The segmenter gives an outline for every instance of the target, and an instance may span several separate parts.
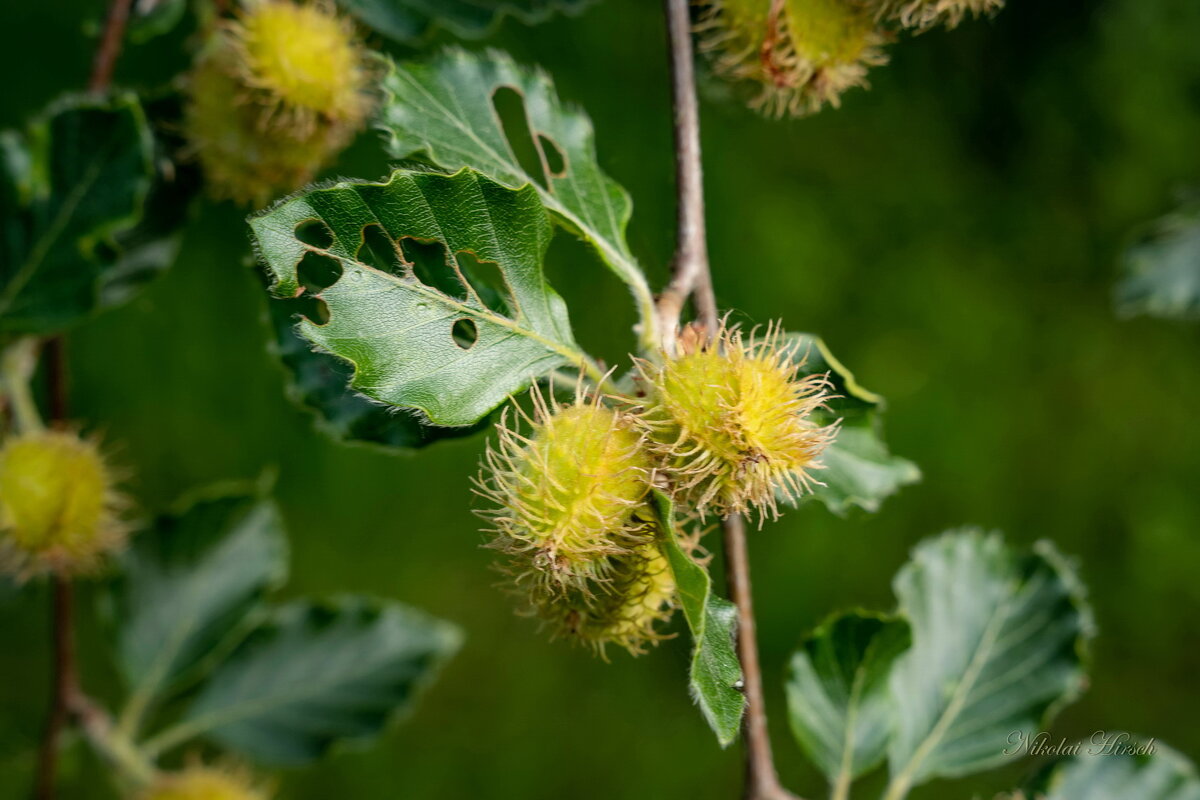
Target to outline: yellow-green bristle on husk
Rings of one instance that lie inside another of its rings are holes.
[[[654,534],[633,514],[649,492],[651,458],[643,446],[643,436],[627,413],[605,406],[599,397],[576,396],[575,402],[565,405],[547,404],[535,390],[533,417],[514,407],[505,411],[497,430],[497,443],[487,449],[476,485],[490,507],[479,512],[491,524],[492,546],[504,552],[527,554],[530,567],[552,586],[581,585],[590,579],[603,578],[610,565],[607,557],[627,553]]]
[[[710,344],[695,343],[658,363],[642,361],[639,365],[648,396],[638,417],[659,460],[661,473],[671,482],[677,498],[695,508],[701,515],[753,511],[772,516],[777,514],[777,493],[793,502],[809,490],[816,480],[812,472],[822,468],[821,457],[837,426],[817,424],[813,416],[824,407],[829,396],[828,379],[822,375],[799,376],[794,343],[789,343],[774,326],[761,337],[743,335],[738,329],[722,328]]]

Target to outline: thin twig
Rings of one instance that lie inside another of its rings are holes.
[[[658,299],[658,313],[664,350],[673,355],[680,314],[689,296],[693,297],[699,321],[710,336],[716,332],[719,322],[712,285],[706,241],[698,104],[696,96],[688,0],[664,0],[670,53],[674,131],[676,154],[677,236],[671,281]],[[745,526],[740,514],[727,517],[723,524],[728,587],[738,614],[737,648],[742,668],[747,705],[744,723],[746,778],[744,797],[748,800],[799,800],[780,785],[772,757],[758,656]]]
[[[766,715],[762,678],[757,647],[755,619],[753,609],[751,580],[744,519],[738,514],[732,514],[723,521],[724,548],[728,591],[737,609],[738,628],[737,637],[737,649],[743,672],[744,691],[747,701],[743,728],[746,752],[746,780],[744,794],[745,800],[798,800],[795,796],[782,787],[774,765]]]
[[[49,417],[52,423],[64,423],[69,417],[69,402],[68,375],[66,367],[66,344],[64,336],[60,335],[47,340],[45,348],[46,361],[47,390],[49,406]]]
[[[70,719],[69,697],[77,690],[73,633],[73,588],[69,579],[56,575],[52,579],[53,596],[52,601],[53,662],[54,668],[51,691],[50,710],[39,753],[34,797],[38,800],[51,800],[55,797],[58,756],[63,732]]]
[[[677,219],[676,245],[671,280],[658,299],[658,312],[664,349],[672,354],[682,308],[689,297],[694,293],[699,320],[710,335],[717,330],[718,318],[712,288],[706,241],[698,102],[696,96],[688,0],[664,0],[670,54],[676,171]]]
[[[39,753],[34,797],[38,800],[54,800],[56,793],[58,757],[64,730],[71,720],[73,699],[84,696],[79,684],[75,653],[73,607],[73,587],[68,577],[56,574],[52,577],[53,594],[52,609],[53,667],[50,709]],[[94,57],[87,90],[92,93],[105,92],[111,84],[116,61],[120,53],[133,0],[111,0],[100,42]],[[69,417],[65,341],[60,335],[48,340],[46,352],[50,419],[53,424],[64,424]]]
[[[114,68],[122,47],[125,31],[129,17],[132,0],[112,0],[109,6],[100,42],[94,56],[87,90],[92,93],[105,92],[111,84]]]

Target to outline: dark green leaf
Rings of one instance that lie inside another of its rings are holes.
[[[573,12],[588,6],[594,0],[338,0],[339,4],[366,25],[388,37],[406,44],[417,45],[435,29],[444,29],[464,38],[480,38],[488,34],[503,16],[508,15],[526,24],[536,24],[544,21],[557,11]]]
[[[1124,316],[1144,315],[1176,319],[1200,319],[1200,203],[1192,203],[1158,221],[1124,254],[1123,265],[1124,276],[1116,289],[1117,310]]]
[[[123,242],[134,233],[154,174],[152,139],[142,110],[134,96],[124,95],[111,99],[72,97],[59,102],[21,136],[11,131],[0,136],[0,331],[42,334],[57,331],[83,318],[107,300],[103,295],[115,276],[128,270]]]
[[[121,576],[114,593],[118,632],[118,660],[131,690],[135,718],[182,677],[194,674],[233,637],[245,634],[251,611],[259,605],[265,593],[282,584],[287,572],[287,542],[279,512],[271,501],[252,495],[228,495],[199,500],[178,515],[159,518],[150,529],[138,534],[123,559]]]
[[[654,505],[660,521],[660,541],[673,573],[678,588],[680,603],[692,635],[694,647],[690,672],[691,693],[723,748],[737,738],[745,705],[745,698],[742,692],[742,672],[734,647],[734,637],[736,626],[736,609],[731,603],[712,594],[710,577],[706,569],[695,562],[681,547],[674,525],[673,508],[670,499],[655,491]]]
[[[151,750],[161,750],[203,735],[259,761],[280,764],[300,764],[320,756],[338,741],[361,741],[378,735],[392,716],[410,708],[417,692],[431,679],[435,671],[459,647],[460,635],[455,627],[398,604],[377,602],[362,598],[345,598],[330,604],[296,602],[279,609],[266,624],[254,632],[212,676],[178,724],[148,744]]]
[[[376,445],[395,450],[420,448],[439,440],[473,434],[487,425],[488,418],[469,428],[448,428],[425,424],[417,415],[373,402],[347,388],[353,373],[352,367],[341,359],[313,349],[295,330],[299,308],[290,300],[270,300],[268,310],[275,351],[286,371],[288,393],[292,400],[313,413],[319,429],[339,441]]]
[[[791,729],[804,750],[835,786],[846,788],[854,778],[881,764],[886,754],[891,721],[887,681],[894,663],[912,642],[908,622],[896,617],[860,612],[852,612],[835,616],[823,623],[793,655],[786,685]]]
[[[173,264],[179,251],[192,203],[202,189],[202,176],[198,165],[180,158],[178,154],[188,147],[182,132],[182,101],[178,94],[170,93],[156,98],[143,98],[143,107],[154,131],[155,177],[144,205],[141,218],[136,226],[116,236],[112,263],[105,269],[100,287],[100,305],[106,308],[119,305],[132,297],[143,285]]]
[[[583,112],[562,106],[551,81],[543,72],[519,66],[503,53],[474,54],[451,48],[429,62],[399,65],[384,78],[385,99],[379,115],[388,151],[395,158],[406,159],[419,155],[448,170],[470,167],[509,187],[532,184],[558,222],[594,246],[605,263],[634,291],[644,327],[653,324],[653,299],[646,280],[626,242],[625,229],[633,206],[624,190],[600,170],[596,156],[591,122]],[[523,101],[523,117],[518,124],[527,130],[536,165],[526,170],[494,104],[497,92],[506,88],[515,91]]]
[[[905,459],[891,455],[882,437],[880,414],[884,407],[884,398],[859,386],[853,374],[835,358],[821,339],[809,334],[790,334],[797,342],[794,352],[801,364],[799,375],[828,374],[835,397],[829,404],[829,412],[820,414],[818,421],[825,424],[841,419],[840,431],[823,456],[824,469],[814,473],[823,485],[814,486],[812,497],[837,514],[844,515],[853,505],[872,513],[877,511],[883,500],[904,486],[920,481],[921,474],[916,465]]]
[[[897,725],[888,750],[892,780],[889,797],[903,797],[909,788],[934,777],[961,776],[1005,762],[1014,730],[1031,735],[1062,705],[1076,698],[1085,684],[1084,655],[1093,627],[1091,612],[1073,569],[1048,542],[1039,542],[1030,553],[1014,553],[998,535],[963,529],[921,543],[893,583],[901,612],[912,622],[912,648],[898,660],[891,674],[890,689]]]
[[[545,282],[541,264],[552,232],[535,190],[507,188],[467,169],[453,175],[397,170],[386,183],[341,183],[303,193],[250,220],[261,255],[274,282],[271,290],[279,297],[295,297],[304,292],[298,269],[306,255],[335,259],[341,274],[316,296],[327,306],[329,319],[322,324],[306,318],[297,328],[308,341],[354,365],[353,388],[376,401],[419,410],[434,425],[470,426],[537,377],[562,366],[587,367],[586,359],[575,345],[564,302]],[[416,272],[407,249],[412,242],[443,244],[449,253],[433,277],[424,279]],[[364,262],[365,231],[372,225],[390,241],[389,265],[372,266]],[[469,257],[498,268],[503,285],[502,303],[489,302]],[[314,221],[324,224],[331,241],[327,248],[303,242],[297,230]],[[464,324],[474,335],[473,341],[460,338]]]
[[[1078,755],[1056,763],[1037,780],[1027,796],[1031,800],[1200,800],[1200,780],[1192,763],[1179,753],[1152,739],[1131,737],[1127,734],[1107,732],[1081,742]]]

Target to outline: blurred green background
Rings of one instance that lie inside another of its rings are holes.
[[[840,519],[813,505],[753,534],[751,552],[777,760],[788,785],[812,798],[824,790],[786,731],[781,682],[787,656],[807,629],[838,607],[891,607],[890,578],[920,538],[965,523],[1003,529],[1014,543],[1049,538],[1078,558],[1101,624],[1089,692],[1051,725],[1055,735],[1081,738],[1098,729],[1140,731],[1199,757],[1196,620],[1200,617],[1200,329],[1154,320],[1117,321],[1110,307],[1117,254],[1135,226],[1170,209],[1176,190],[1200,181],[1200,5],[1191,0],[1014,0],[998,18],[898,42],[890,66],[872,71],[872,90],[851,92],[840,110],[797,122],[764,121],[706,87],[703,116],[711,246],[719,301],[752,322],[783,318],[791,328],[818,331],[867,386],[888,396],[887,434],[894,451],[920,463],[926,480],[888,501],[879,515]],[[266,355],[265,294],[247,261],[248,237],[239,208],[205,203],[187,233],[180,262],[130,305],[101,316],[70,335],[71,395],[76,416],[105,437],[144,512],[158,511],[190,487],[279,468],[277,493],[292,533],[293,575],[286,594],[372,592],[409,602],[463,626],[468,643],[410,717],[369,750],[340,752],[314,767],[280,775],[280,798],[291,798],[735,798],[742,774],[738,751],[720,751],[685,692],[686,635],[637,660],[618,654],[610,665],[538,635],[497,590],[473,515],[469,486],[483,438],[445,442],[409,458],[331,444],[283,396],[281,371]],[[635,198],[631,243],[658,284],[672,245],[672,165],[663,31],[657,2],[604,0],[580,15],[530,29],[508,20],[488,42],[550,69],[563,96],[585,107],[595,121],[602,164]],[[64,88],[83,86],[93,43],[87,25],[103,12],[99,0],[4,4],[0,74],[7,75],[0,124],[16,125]],[[0,796],[22,798],[47,691],[46,591],[36,587],[0,602]],[[567,297],[583,342],[610,360],[624,354],[633,316],[623,287],[580,246],[559,234],[551,254],[550,279]],[[117,79],[138,86],[159,82],[187,62],[182,34],[128,50]],[[82,644],[88,688],[102,697],[116,696],[92,593],[84,596]],[[977,778],[919,788],[914,799],[986,797],[1014,785],[1036,765],[1027,760]],[[106,798],[111,792],[97,767],[76,747],[67,761],[64,798]],[[374,178],[387,168],[368,135],[333,173]]]

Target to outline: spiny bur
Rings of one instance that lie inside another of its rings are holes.
[[[238,770],[199,766],[192,766],[180,772],[162,776],[146,791],[136,796],[136,800],[269,800],[270,793],[254,784],[250,776]]]
[[[939,24],[952,28],[958,26],[966,16],[982,16],[999,10],[1003,5],[1004,0],[880,0],[878,12],[880,17],[892,20],[904,27],[920,31],[925,31]]]
[[[590,580],[606,580],[614,565],[610,557],[626,554],[653,537],[653,526],[634,515],[649,491],[651,460],[643,445],[643,436],[627,413],[603,405],[600,395],[589,396],[580,390],[571,404],[561,405],[545,400],[537,390],[531,393],[534,409],[532,417],[515,405],[505,411],[497,428],[497,443],[487,449],[476,485],[481,495],[493,505],[479,514],[491,523],[494,548],[513,556],[552,592],[566,587],[583,588]]]
[[[97,569],[103,558],[124,544],[126,528],[119,517],[125,503],[114,487],[114,479],[95,443],[68,431],[44,431],[10,438],[0,451],[0,569],[22,579],[51,572],[69,576],[83,574]]]
[[[189,79],[185,124],[192,150],[202,165],[212,194],[259,206],[281,193],[296,189],[313,178],[317,170],[339,153],[363,125],[370,108],[368,60],[349,23],[324,3],[297,4],[286,0],[248,0],[235,19],[220,23],[204,46]]]
[[[678,356],[662,358],[661,363],[638,362],[648,398],[637,418],[657,455],[661,470],[672,479],[677,498],[693,506],[701,515],[752,511],[777,516],[777,494],[792,503],[812,488],[814,470],[822,468],[821,457],[837,426],[815,423],[813,414],[824,407],[830,395],[825,375],[797,376],[800,365],[795,340],[788,340],[777,327],[770,326],[761,338],[752,333],[747,339],[740,330],[723,326],[709,344],[700,336],[681,336]]]
[[[676,586],[670,566],[655,542],[650,541],[627,553],[606,557],[608,564],[604,579],[561,590],[543,583],[517,584],[527,602],[524,612],[541,620],[555,638],[564,638],[587,645],[600,655],[605,657],[607,645],[623,647],[633,655],[643,654],[648,646],[666,638],[656,629],[670,618],[676,606]]]
[[[888,34],[877,24],[875,11],[860,0],[704,0],[696,27],[700,37],[699,48],[708,54],[716,74],[730,81],[747,83],[756,88],[749,105],[769,117],[802,116],[819,111],[824,105],[839,106],[841,94],[853,87],[865,86],[868,68],[887,62],[883,49]]]

